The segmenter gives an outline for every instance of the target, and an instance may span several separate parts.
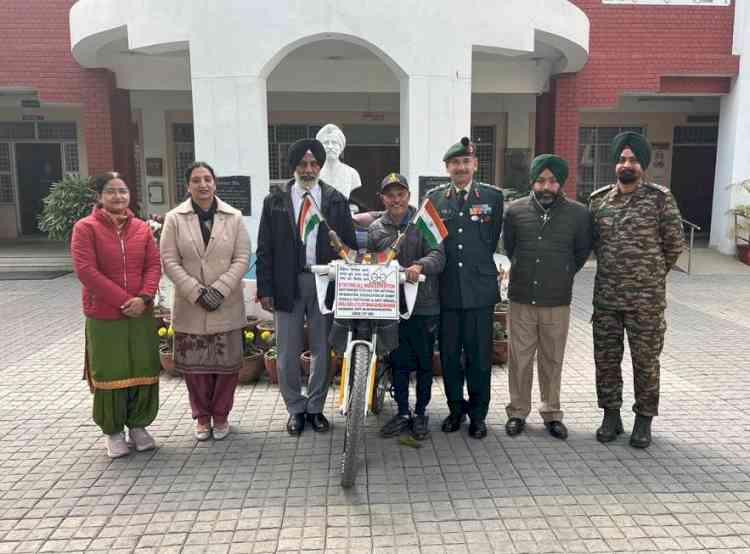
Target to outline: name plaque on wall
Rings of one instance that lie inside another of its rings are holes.
[[[447,176],[419,176],[419,204],[423,200],[427,192],[436,187],[450,182],[450,178]]]
[[[233,207],[241,211],[244,216],[251,216],[251,180],[249,176],[224,176],[218,177],[216,182],[217,188],[216,193],[219,198]]]

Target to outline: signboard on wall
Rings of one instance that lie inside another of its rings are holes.
[[[216,193],[219,198],[233,207],[241,211],[244,216],[251,216],[251,180],[249,176],[224,176],[217,178],[216,186]]]
[[[436,187],[450,182],[450,178],[447,176],[419,176],[419,203],[420,205],[425,196],[427,192]]]

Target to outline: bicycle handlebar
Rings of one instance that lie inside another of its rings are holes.
[[[311,272],[315,274],[322,275],[328,275],[330,280],[335,280],[336,269],[334,264],[326,264],[324,265],[315,265],[311,266]],[[406,277],[404,268],[400,268],[400,283],[402,284],[406,282]],[[422,283],[426,281],[426,275],[420,274],[418,278],[418,282]]]

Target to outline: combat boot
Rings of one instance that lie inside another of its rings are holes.
[[[647,448],[651,442],[651,430],[652,416],[647,416],[636,414],[634,425],[630,439],[630,446],[637,448]]]
[[[597,429],[596,436],[597,440],[603,443],[610,442],[616,439],[619,434],[623,432],[623,425],[619,409],[609,409],[605,408],[604,413],[604,417],[601,426]]]

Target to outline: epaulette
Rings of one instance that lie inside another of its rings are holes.
[[[426,192],[424,196],[429,196],[433,193],[443,190],[444,190],[451,186],[451,182],[449,182],[434,187]]]
[[[645,182],[644,180],[643,185],[647,187],[662,193],[663,194],[669,194],[671,191],[666,187],[659,185],[655,183]]]
[[[496,192],[502,193],[502,189],[494,185],[492,185],[487,183],[479,182],[475,182],[475,184],[479,186],[481,188],[486,188],[492,190]]]
[[[610,191],[615,185],[611,184],[600,188],[592,192],[589,197],[590,199],[602,193]]]

